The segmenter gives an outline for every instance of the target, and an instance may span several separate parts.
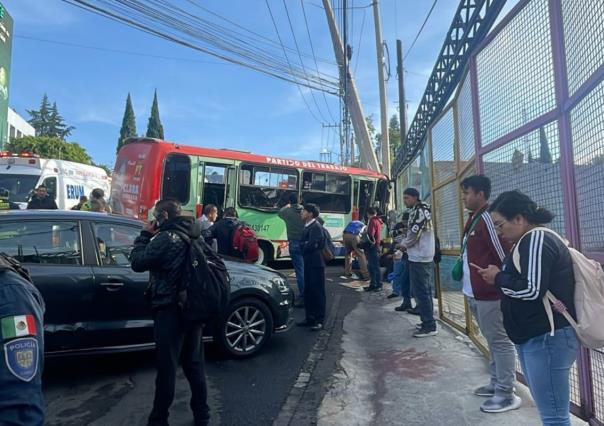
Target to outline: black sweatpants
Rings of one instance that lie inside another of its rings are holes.
[[[314,323],[323,323],[325,319],[326,305],[325,282],[325,267],[308,267],[305,263],[304,270],[304,302],[306,317],[306,321]]]
[[[209,408],[207,404],[207,390],[204,364],[202,336],[203,326],[186,322],[182,317],[179,306],[174,305],[154,312],[154,337],[156,345],[156,354],[157,370],[155,394],[153,408],[149,418],[149,425],[167,425],[169,410],[174,398],[175,388],[176,370],[180,359],[184,373],[189,383],[192,395],[190,402],[190,406],[193,412],[196,425],[206,425],[209,420]]]

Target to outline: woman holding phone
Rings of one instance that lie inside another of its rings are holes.
[[[578,352],[579,344],[574,330],[563,316],[554,310],[554,329],[553,333],[545,310],[543,298],[549,289],[564,305],[567,311],[576,318],[574,299],[574,280],[571,257],[568,249],[558,237],[541,228],[553,220],[553,214],[544,208],[539,206],[526,195],[517,190],[501,193],[489,209],[496,228],[501,236],[518,246],[520,270],[515,267],[512,253],[506,257],[501,270],[493,265],[472,265],[481,275],[486,282],[499,288],[503,294],[501,305],[506,332],[515,344],[523,372],[544,425],[570,425],[570,397],[569,374]]]

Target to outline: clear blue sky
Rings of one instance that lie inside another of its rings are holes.
[[[83,145],[96,162],[112,165],[127,94],[132,94],[138,133],[145,133],[154,90],[158,91],[160,113],[166,139],[185,144],[235,149],[302,159],[318,159],[322,146],[340,152],[335,133],[322,130],[321,123],[331,121],[321,94],[315,93],[322,112],[318,112],[307,90],[302,90],[318,122],[309,112],[296,86],[239,66],[227,64],[210,56],[169,42],[75,7],[58,0],[1,0],[15,21],[9,103],[17,112],[27,118],[26,109],[37,108],[44,93],[57,104],[67,123],[76,127],[70,139]],[[375,123],[379,128],[379,98],[372,8],[365,8],[371,1],[349,0],[353,7],[350,40],[354,50],[352,69],[366,114],[373,114]],[[406,85],[411,121],[457,6],[458,0],[439,0],[427,25],[406,61]],[[383,36],[389,47],[392,75],[388,84],[389,116],[396,112],[397,96],[396,71],[396,39],[401,38],[405,49],[410,45],[433,2],[429,0],[381,0]],[[202,4],[212,11],[273,40],[278,39],[265,2],[259,0],[206,0]],[[335,60],[324,11],[318,7],[322,0],[304,0],[316,56]],[[311,52],[299,0],[286,0],[301,51]],[[295,47],[286,15],[283,1],[269,0],[280,34],[287,46]],[[69,46],[36,40],[30,38],[165,57],[159,58]],[[339,118],[338,98],[328,95],[327,100],[334,117]],[[321,71],[335,76],[337,72],[335,65],[320,64]],[[315,66],[311,59],[304,62],[312,70]],[[218,23],[218,19],[208,15],[203,16]]]

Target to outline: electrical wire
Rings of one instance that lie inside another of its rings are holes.
[[[205,7],[201,5],[195,0],[186,0],[195,6],[200,9],[232,25],[258,37],[260,39],[265,40],[271,44],[278,45],[278,43],[271,39],[265,36],[247,28],[221,15],[216,13]],[[315,59],[319,62],[323,62],[327,64],[336,66],[337,64],[332,60],[327,59],[308,54],[303,53],[301,55],[309,58],[313,57]],[[295,50],[289,47],[286,47],[287,50],[292,52]]]
[[[275,78],[304,86],[316,90],[326,90],[332,94],[338,95],[339,85],[337,78],[321,74],[312,76],[305,74],[299,64],[288,64],[264,46],[253,41],[251,36],[221,26],[193,15],[186,11],[173,5],[165,0],[97,0],[95,5],[91,0],[62,0],[65,2],[172,42],[209,54],[225,61],[250,68]]]
[[[303,64],[301,54],[295,33],[287,5],[286,0],[283,0],[283,4],[286,12],[286,15],[291,33],[293,38],[295,47],[301,62],[303,71],[306,77],[308,78],[307,74],[306,69]],[[325,118],[321,109],[318,104],[313,90],[311,88],[310,93],[313,101],[323,121],[327,122],[329,120]]]
[[[360,54],[362,43],[362,37],[364,32],[364,28],[366,16],[366,11],[367,10],[363,9],[363,15],[362,19],[358,45],[356,57],[356,60],[354,68],[355,70],[355,74],[356,74],[359,62]]]
[[[228,62],[208,61],[192,59],[188,58],[174,57],[131,51],[107,48],[96,46],[85,45],[68,42],[40,38],[17,34],[14,34],[15,38],[46,43],[78,48],[100,51],[111,53],[115,53],[134,56],[147,57],[159,59],[183,61],[205,64],[222,65],[235,65]]]
[[[266,5],[269,12],[270,17],[276,32],[278,38],[280,43],[283,48],[283,52],[286,60],[289,64],[290,62],[287,53],[286,49],[284,47],[277,25],[269,3],[269,0],[265,0]],[[300,86],[296,80],[296,85],[304,103],[310,114],[316,121],[322,124],[321,120],[314,114],[307,101],[304,95]]]
[[[309,42],[316,69],[318,75],[319,73],[319,69],[312,40],[306,12],[304,5],[304,0],[300,0],[301,5],[305,24],[309,41]],[[332,112],[330,108],[324,91],[322,91],[323,98],[329,115],[332,121],[336,121]]]
[[[432,5],[430,9],[419,30],[406,54],[404,55],[404,59],[407,59],[408,55],[410,54],[423,30],[429,19],[438,1],[439,0],[434,0]]]

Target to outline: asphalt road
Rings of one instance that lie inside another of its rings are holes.
[[[358,294],[337,284],[341,266],[328,267],[327,293],[333,319],[330,328],[320,334],[311,332],[305,328],[294,327],[286,333],[274,335],[261,354],[253,358],[244,360],[232,360],[221,355],[213,345],[206,345],[206,365],[212,421],[216,425],[270,425],[279,415],[287,399],[291,413],[290,418],[312,418],[323,393],[326,380],[337,366],[339,337],[342,332],[341,323],[345,314],[352,309],[358,300]],[[152,352],[48,360],[45,366],[44,383],[48,425],[76,426],[87,425],[144,425],[151,406],[154,387],[154,358]],[[188,386],[183,374],[179,370],[175,400],[172,407],[170,421],[172,425],[191,425],[193,420],[188,405]],[[312,368],[315,373],[307,388],[293,403],[288,397],[301,370],[309,365],[307,360],[314,345],[318,361]],[[303,320],[303,309],[295,309],[295,320]]]

